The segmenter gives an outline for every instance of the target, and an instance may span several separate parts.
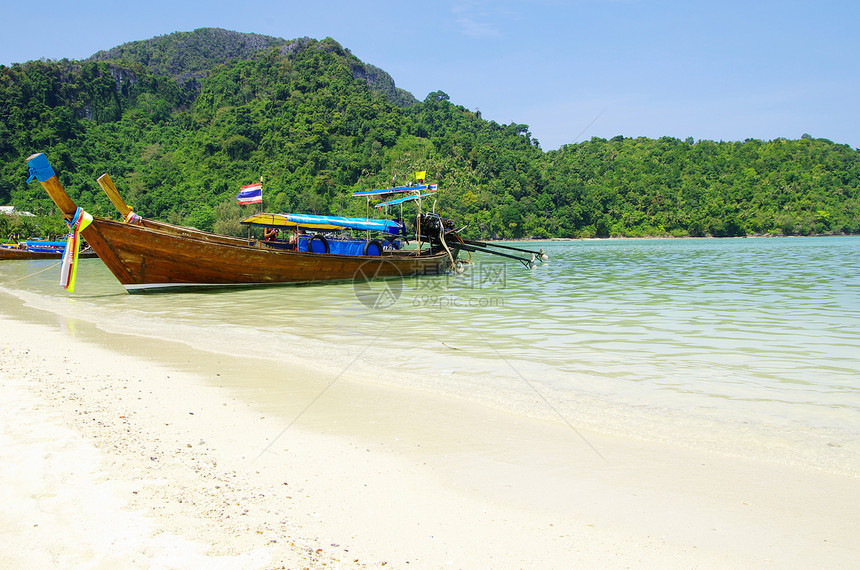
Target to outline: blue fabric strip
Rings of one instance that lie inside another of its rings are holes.
[[[27,181],[29,183],[35,178],[41,182],[45,182],[56,175],[44,153],[39,153],[31,156],[27,159],[30,175]]]

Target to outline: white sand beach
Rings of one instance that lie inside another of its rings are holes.
[[[128,339],[96,338],[69,325],[0,318],[0,500],[0,565],[4,568],[649,568],[847,568],[860,565],[860,478],[588,432],[561,422],[541,422],[494,411],[455,399],[367,384],[347,377],[297,393],[295,410],[274,411],[253,397],[253,388],[237,389],[238,377],[254,372],[233,358],[162,343],[157,349],[188,360],[183,368],[165,365],[164,354],[130,356],[123,348]]]

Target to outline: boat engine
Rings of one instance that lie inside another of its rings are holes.
[[[420,226],[420,232],[422,236],[428,238],[431,242],[439,239],[441,235],[455,230],[456,226],[453,220],[442,217],[435,213],[422,213],[419,220]]]

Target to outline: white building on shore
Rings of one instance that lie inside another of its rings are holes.
[[[26,211],[19,210],[15,210],[14,206],[0,206],[0,214],[7,215],[15,215],[20,216],[35,217],[35,215],[30,212]]]

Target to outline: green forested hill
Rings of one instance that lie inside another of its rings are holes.
[[[179,32],[146,40],[130,42],[114,48],[98,52],[86,61],[120,61],[136,63],[145,67],[154,74],[178,78],[191,77],[204,77],[212,67],[234,61],[253,59],[260,51],[288,44],[286,40],[258,34],[247,34],[212,28],[204,28],[189,32]]]
[[[397,87],[387,73],[359,60],[334,40],[288,40],[209,29],[129,43],[81,62],[65,60],[0,66],[0,202],[43,214],[56,210],[37,183],[28,185],[25,158],[34,152],[45,151],[72,196],[88,210],[103,215],[115,215],[94,179],[108,171],[130,204],[141,214],[223,232],[238,232],[237,220],[247,213],[234,203],[239,186],[263,179],[266,210],[345,214],[363,213],[365,205],[348,197],[354,190],[387,185],[394,175],[407,180],[415,170],[425,170],[441,187],[438,206],[444,214],[469,224],[467,232],[480,237],[584,237],[599,236],[860,233],[859,151],[821,139],[727,142],[635,138],[596,139],[544,153],[523,124],[500,125],[451,102],[443,91],[431,92],[422,102]]]
[[[586,228],[597,236],[618,235],[652,235],[733,236],[751,233],[803,234],[818,233],[858,233],[860,229],[860,153],[850,147],[804,136],[801,140],[746,141],[742,142],[683,141],[671,138],[594,140],[566,147],[546,155],[547,190],[553,201],[555,218],[567,227]]]

